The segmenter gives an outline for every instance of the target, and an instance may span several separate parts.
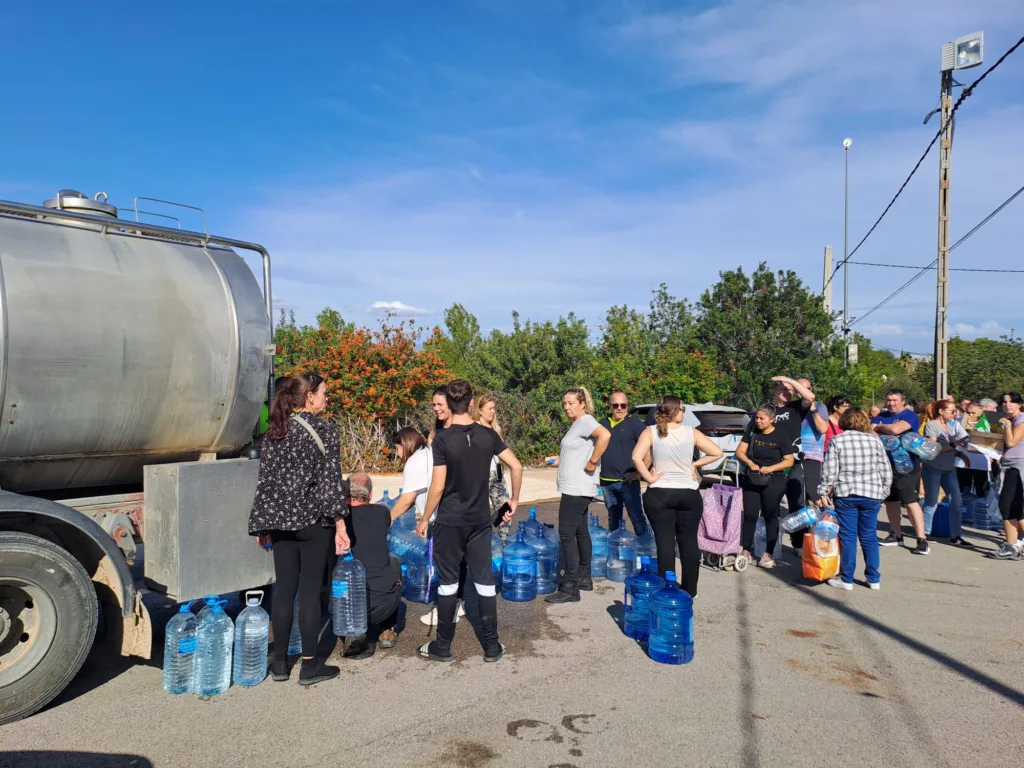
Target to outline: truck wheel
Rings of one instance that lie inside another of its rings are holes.
[[[75,676],[85,661],[95,638],[98,615],[96,593],[90,578],[79,562],[61,547],[43,538],[19,532],[0,531],[0,725],[21,719],[37,711],[58,695]]]

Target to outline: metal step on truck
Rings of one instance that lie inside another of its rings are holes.
[[[40,206],[0,201],[0,724],[29,716],[55,698],[80,670],[94,644],[101,609],[109,653],[150,658],[153,632],[140,590],[144,586],[178,602],[268,583],[273,579],[272,561],[246,533],[259,464],[246,449],[272,386],[273,360],[270,256],[261,245],[215,236],[202,232],[153,225],[141,220],[138,202],[119,213],[102,192],[93,198],[65,189]],[[262,292],[255,276],[238,251],[252,252],[262,258]],[[143,584],[133,578],[142,549]]]

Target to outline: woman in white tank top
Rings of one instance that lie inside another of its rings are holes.
[[[679,547],[681,558],[680,586],[692,596],[696,596],[700,557],[696,534],[703,511],[698,469],[721,458],[723,451],[698,430],[682,423],[685,409],[678,397],[666,396],[660,399],[656,411],[656,425],[643,432],[632,455],[635,466],[649,486],[643,498],[644,508],[656,538],[659,571],[663,574],[674,569],[676,542]],[[694,461],[695,448],[704,455]]]

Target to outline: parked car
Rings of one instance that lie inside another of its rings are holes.
[[[703,468],[703,474],[720,474],[726,462],[735,457],[735,451],[750,421],[750,415],[743,409],[710,403],[703,404],[685,404],[684,423],[697,429],[719,446],[725,454],[723,458]],[[653,426],[656,404],[642,404],[634,407],[631,413]]]

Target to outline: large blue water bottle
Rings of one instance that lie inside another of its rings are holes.
[[[608,531],[599,524],[597,515],[590,514],[588,526],[592,541],[592,561],[591,568],[592,578],[606,578],[606,572],[608,553]]]
[[[414,505],[408,510],[393,521],[391,525],[391,530],[406,531],[414,530],[417,522],[416,517],[416,509]]]
[[[439,580],[437,572],[433,565],[433,539],[425,540],[413,533],[405,539],[408,546],[404,556],[403,582],[402,593],[404,598],[410,601],[427,604],[435,602]]]
[[[224,611],[227,601],[220,598],[198,624],[194,685],[194,692],[203,696],[212,696],[224,692],[231,686],[232,656],[234,637],[234,625]]]
[[[894,470],[899,474],[908,474],[914,471],[915,465],[914,460],[902,445],[900,439],[891,435],[881,435],[881,440],[892,461]]]
[[[663,664],[684,664],[692,661],[694,653],[693,612],[693,601],[688,593],[678,588],[675,573],[670,571],[665,574],[666,585],[649,596],[650,622],[648,645],[648,652],[651,659]]]
[[[332,574],[331,591],[332,621],[335,635],[341,637],[355,637],[366,634],[367,628],[367,612],[366,573],[364,565],[349,553],[339,561]]]
[[[491,553],[492,577],[496,590],[500,590],[502,583],[502,571],[503,553],[504,545],[500,537],[496,534],[492,533],[491,540]]]
[[[624,618],[624,631],[627,636],[640,641],[647,640],[650,628],[649,596],[665,585],[665,581],[651,570],[651,563],[649,557],[638,557],[641,566],[625,579]]]
[[[382,494],[382,498],[376,503],[386,506],[390,510],[394,505],[394,500],[390,498],[388,490],[384,489]]]
[[[560,574],[564,571],[565,565],[564,553],[562,549],[560,537],[554,525],[544,523],[544,534],[556,547],[556,562],[555,577],[557,582]]]
[[[606,576],[609,580],[622,583],[625,579],[634,570],[636,551],[636,536],[625,527],[624,519],[620,524],[619,529],[609,534],[608,541],[608,550]]]
[[[656,540],[651,527],[648,525],[643,535],[637,537],[636,548],[636,559],[647,557],[650,561],[650,571],[655,574],[659,574],[659,568],[657,556],[657,549]]]
[[[534,508],[530,508],[528,512],[529,516],[528,520],[521,524],[526,525],[526,532],[532,536],[542,536],[544,527],[543,523],[537,519],[537,510]]]
[[[189,693],[193,687],[195,654],[197,645],[197,619],[191,612],[192,601],[189,602],[180,606],[179,611],[167,624],[165,634],[163,677],[163,687],[166,692],[173,694]]]
[[[255,686],[265,679],[267,671],[270,618],[261,605],[264,594],[261,590],[247,591],[245,595],[247,606],[239,614],[235,623],[235,637],[233,671],[234,684],[248,687]]]
[[[555,591],[557,587],[558,547],[545,534],[545,529],[542,524],[539,536],[525,536],[524,541],[535,549],[537,555],[536,594],[549,594]],[[520,530],[525,530],[527,524],[523,521],[520,525]]]
[[[914,454],[926,461],[933,461],[941,452],[941,446],[937,441],[931,440],[915,432],[906,432],[901,436],[900,441],[903,448],[909,452]]]
[[[525,542],[526,535],[521,523],[515,539],[504,547],[502,563],[502,596],[508,601],[531,601],[537,596],[536,574],[537,570],[537,550]]]

